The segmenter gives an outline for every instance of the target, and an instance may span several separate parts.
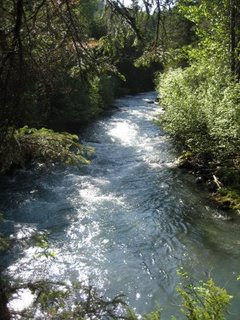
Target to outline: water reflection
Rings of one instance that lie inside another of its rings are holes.
[[[7,222],[1,227],[15,238],[30,238],[36,231],[47,230],[49,237],[49,250],[56,253],[56,257],[52,260],[40,254],[41,250],[28,241],[23,245],[16,245],[11,254],[4,256],[2,261],[6,266],[6,272],[17,278],[18,276],[30,280],[48,278],[52,280],[83,281],[90,281],[95,285],[108,297],[122,292],[126,294],[130,303],[140,313],[147,312],[159,305],[164,305],[163,320],[167,320],[176,310],[175,286],[178,281],[176,270],[181,266],[189,269],[193,277],[200,278],[210,271],[223,286],[227,282],[232,291],[238,291],[235,279],[239,268],[240,246],[239,223],[238,218],[231,222],[219,218],[223,217],[222,213],[215,210],[206,200],[202,190],[195,184],[190,176],[184,175],[174,166],[175,155],[169,140],[152,121],[158,111],[155,105],[147,103],[155,98],[152,93],[116,100],[117,110],[111,116],[100,120],[86,131],[84,136],[85,142],[96,148],[92,164],[87,167],[64,170],[55,170],[46,174],[40,167],[34,171],[19,171],[15,178],[4,178],[0,196],[3,210],[7,213]],[[238,320],[236,314],[228,318],[232,320]]]

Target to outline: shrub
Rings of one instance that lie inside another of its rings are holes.
[[[27,126],[11,132],[6,138],[4,150],[6,151],[0,154],[0,164],[1,172],[6,172],[11,166],[24,166],[27,162],[34,161],[49,163],[82,164],[88,164],[89,162],[86,157],[90,156],[93,152],[93,149],[89,147],[85,147],[79,143],[79,139],[77,135],[70,134],[65,132],[60,133],[49,129],[43,128],[38,130],[34,128],[30,128]]]
[[[201,281],[197,284],[193,284],[186,273],[181,272],[180,275],[184,277],[188,284],[177,288],[177,290],[181,297],[182,301],[182,305],[181,310],[185,317],[189,320],[224,320],[225,316],[224,315],[230,302],[232,297],[228,294],[226,290],[221,288],[217,286],[211,278],[205,282]]]
[[[15,136],[17,141],[19,142],[22,160],[31,159],[39,161],[71,164],[75,164],[79,163],[88,164],[89,162],[83,155],[85,151],[90,151],[90,148],[83,147],[79,142],[79,139],[77,135],[73,135],[65,132],[59,133],[49,129],[43,128],[38,130],[33,128],[29,128],[26,126],[15,132]]]
[[[202,158],[226,159],[230,156],[233,156],[239,152],[240,130],[240,84],[234,81],[227,69],[213,68],[196,64],[184,69],[171,70],[166,73],[159,76],[157,80],[157,88],[161,98],[161,102],[166,111],[162,117],[161,121],[166,131],[180,142],[188,149]]]

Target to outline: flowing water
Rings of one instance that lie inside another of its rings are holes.
[[[5,267],[5,272],[14,277],[32,280],[44,278],[54,280],[84,281],[91,282],[107,297],[112,297],[121,292],[126,294],[128,303],[139,313],[149,312],[159,306],[163,307],[163,320],[168,320],[171,314],[176,314],[178,300],[174,291],[179,279],[175,272],[182,266],[196,279],[202,279],[208,275],[213,276],[217,283],[224,286],[237,297],[228,319],[235,320],[240,319],[240,312],[238,306],[240,287],[236,280],[240,270],[240,221],[238,216],[231,220],[226,219],[223,213],[215,209],[207,200],[207,195],[202,186],[195,185],[193,176],[181,172],[174,164],[175,156],[174,149],[166,135],[151,121],[159,111],[158,107],[149,101],[155,98],[154,92],[127,97],[117,100],[114,111],[87,129],[82,137],[87,144],[96,148],[91,165],[78,168],[53,169],[49,173],[40,165],[34,170],[19,170],[14,176],[3,178],[1,182],[1,210],[5,212],[6,221],[1,225],[1,231],[23,241],[17,243],[9,254],[1,257],[1,265]],[[57,254],[54,260],[38,254],[40,249],[26,240],[37,231],[48,231],[50,250]]]

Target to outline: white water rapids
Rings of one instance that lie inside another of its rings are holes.
[[[238,217],[230,221],[224,219],[223,213],[212,207],[202,186],[195,185],[193,176],[183,173],[174,166],[175,154],[170,141],[157,125],[152,121],[159,111],[159,107],[149,101],[155,99],[155,93],[147,93],[116,100],[116,107],[112,113],[104,117],[87,129],[82,137],[87,144],[95,148],[95,154],[90,165],[76,168],[46,170],[40,166],[34,170],[19,170],[14,176],[3,178],[1,182],[1,210],[5,212],[6,220],[0,227],[1,231],[17,239],[27,239],[36,232],[46,231],[49,237],[50,251],[55,253],[55,258],[48,258],[39,254],[42,250],[26,240],[16,244],[10,253],[1,256],[1,263],[5,268],[5,273],[15,278],[27,279],[31,281],[39,279],[63,280],[71,282],[84,281],[89,282],[95,286],[107,297],[112,297],[121,292],[125,294],[130,305],[139,313],[149,312],[159,306],[163,308],[162,320],[168,320],[172,314],[176,314],[178,300],[175,289],[179,279],[175,272],[182,266],[196,279],[203,279],[207,274],[211,274],[219,285],[226,286],[229,291],[237,296],[240,291],[236,279],[240,269],[240,235],[239,231],[240,221]],[[239,320],[238,302],[234,303],[228,319]],[[25,292],[24,301],[28,304],[29,295]],[[22,302],[18,306],[15,300],[15,308],[23,307]]]

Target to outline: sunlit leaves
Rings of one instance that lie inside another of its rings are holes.
[[[78,136],[67,133],[58,133],[48,129],[43,128],[39,130],[30,128],[26,126],[16,131],[15,135],[20,145],[22,155],[23,159],[28,159],[29,157],[34,160],[48,162],[72,164],[77,164],[79,163],[88,164],[89,162],[83,155],[86,148],[81,145],[78,141]]]
[[[199,282],[198,284],[190,283],[186,285],[180,287],[179,286],[177,290],[180,295],[183,302],[181,310],[187,319],[192,320],[213,320],[217,319],[220,320],[224,320],[227,307],[230,303],[232,297],[228,294],[226,290],[221,288],[217,286],[211,278],[205,282]]]
[[[238,153],[239,149],[240,132],[239,127],[240,106],[239,101],[239,84],[234,82],[228,69],[217,69],[216,66],[208,66],[196,64],[184,70],[180,69],[170,71],[166,74],[159,77],[159,90],[161,97],[161,103],[167,109],[161,118],[165,129],[171,134],[181,140],[184,145],[191,151],[199,155],[207,155],[219,160],[227,159],[228,157]]]

